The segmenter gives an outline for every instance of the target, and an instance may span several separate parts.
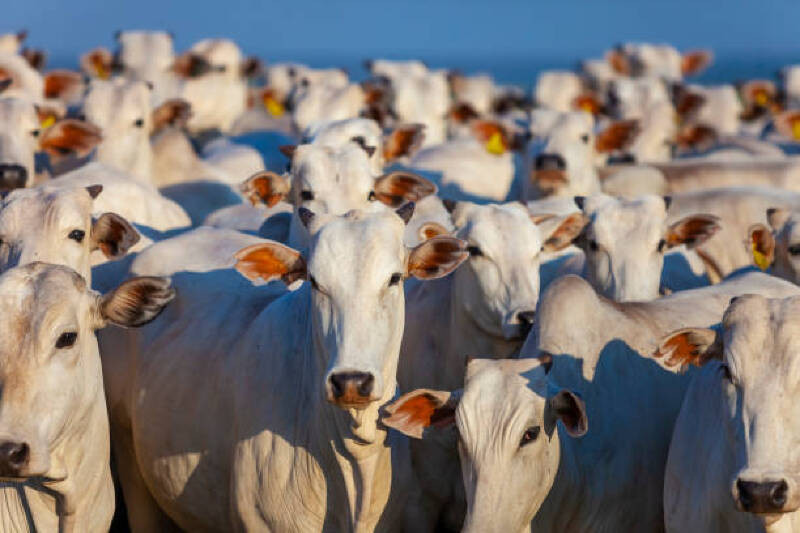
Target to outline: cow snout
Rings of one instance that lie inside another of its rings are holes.
[[[629,153],[623,153],[623,154],[612,156],[608,158],[607,163],[609,165],[636,164],[636,159],[634,155]]]
[[[329,379],[330,385],[330,395],[333,402],[345,407],[365,407],[370,402],[375,383],[375,379],[373,373],[359,372],[338,372],[330,375]]]
[[[560,170],[562,171],[566,169],[566,163],[563,157],[558,154],[548,154],[539,154],[534,161],[535,170],[539,171],[544,170]]]
[[[25,187],[27,182],[27,169],[21,165],[15,164],[0,164],[0,190],[4,190],[6,191]]]
[[[749,481],[738,477],[736,484],[736,503],[740,510],[753,513],[778,513],[786,511],[785,507],[789,496],[789,488],[788,484],[785,480],[771,481]]]
[[[20,477],[21,472],[27,466],[30,459],[30,448],[28,444],[23,442],[5,441],[0,444],[0,476],[5,477]]]
[[[519,310],[510,313],[504,321],[503,326],[503,335],[508,340],[525,340],[533,325],[535,317],[535,311],[531,310]]]

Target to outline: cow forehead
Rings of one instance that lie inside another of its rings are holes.
[[[192,51],[205,57],[211,63],[217,65],[237,65],[241,60],[241,50],[234,42],[228,39],[203,39],[191,47]]]
[[[127,82],[98,80],[93,80],[83,106],[85,114],[93,121],[112,121],[121,114],[126,116],[131,113],[146,113],[150,110],[148,90],[145,83],[136,81]]]
[[[622,241],[630,245],[628,238],[633,234],[657,240],[662,236],[664,223],[666,219],[665,205],[662,198],[655,196],[648,196],[631,200],[603,197],[596,199],[592,198],[586,212],[591,218],[591,229],[597,239],[601,239],[605,242]]]
[[[29,126],[33,129],[37,128],[38,123],[35,109],[32,103],[16,98],[0,98],[0,130],[13,129],[18,126]]]
[[[530,219],[522,206],[495,204],[483,206],[476,205],[467,210],[459,224],[458,237],[477,243],[488,250],[500,251],[505,250],[538,252],[542,243],[542,237],[537,227]]]
[[[298,149],[295,163],[297,168],[297,175],[309,185],[315,188],[322,189],[329,187],[334,188],[360,186],[367,191],[371,189],[373,182],[368,159],[364,150],[355,145],[345,146],[338,150],[324,146],[308,145]]]
[[[61,226],[66,226],[84,223],[86,218],[91,215],[91,198],[84,188],[80,187],[75,189],[62,189],[49,191],[41,189],[18,189],[12,192],[0,205],[0,227],[8,232],[18,224],[25,226],[31,223],[33,218],[36,222],[36,227],[47,226],[51,223]]]
[[[324,275],[332,270],[340,274],[344,271],[365,273],[388,268],[398,268],[404,262],[406,250],[403,243],[404,225],[400,217],[391,212],[375,212],[353,211],[344,216],[335,218],[326,224],[315,234],[311,244],[308,263],[311,271]]]

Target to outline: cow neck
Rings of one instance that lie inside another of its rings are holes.
[[[323,434],[313,429],[309,434],[322,447],[321,451],[335,461],[342,476],[338,479],[325,475],[326,483],[339,483],[346,494],[350,520],[354,531],[364,530],[364,521],[374,514],[371,508],[374,487],[386,481],[376,477],[376,472],[386,470],[386,464],[391,462],[390,449],[386,444],[387,431],[377,425],[380,407],[392,400],[395,387],[387,386],[382,398],[363,410],[350,409],[344,410],[328,402],[324,396],[322,384],[327,372],[328,362],[313,329],[313,320],[308,312],[304,338],[312,341],[305,343],[304,375],[310,378],[303,384],[304,390],[309,390],[315,416],[311,427],[324,429]],[[310,296],[303,296],[310,312]]]

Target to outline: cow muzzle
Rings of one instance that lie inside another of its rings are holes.
[[[800,500],[797,496],[796,484],[787,478],[779,476],[759,477],[752,477],[745,475],[740,475],[735,480],[731,491],[737,507],[740,511],[761,515],[774,515],[796,511],[800,506]]]
[[[375,388],[375,378],[373,374],[368,372],[352,371],[340,371],[329,374],[327,388],[328,401],[342,408],[346,408],[364,409],[376,399],[373,395]]]
[[[20,478],[27,477],[26,472],[29,465],[31,456],[30,447],[27,443],[14,441],[0,441],[0,477],[5,478]]]

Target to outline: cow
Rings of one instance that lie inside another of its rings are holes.
[[[672,83],[681,81],[684,77],[696,75],[706,69],[713,62],[713,54],[707,50],[694,50],[681,53],[672,46],[664,44],[638,43],[624,43],[607,52],[606,59],[617,73],[625,76],[642,77],[651,76]]]
[[[173,313],[162,316],[134,340],[127,331],[104,363],[110,375],[130,371],[122,389],[108,388],[109,408],[125,497],[133,531],[160,529],[172,520],[183,529],[240,529],[319,530],[327,528],[363,531],[398,529],[410,478],[409,465],[402,466],[403,445],[378,425],[378,409],[394,395],[404,313],[403,277],[435,278],[448,274],[467,257],[466,244],[448,235],[431,238],[409,252],[403,244],[404,222],[411,210],[405,205],[398,213],[354,211],[343,217],[328,217],[301,210],[313,236],[306,255],[274,242],[263,242],[238,251],[236,269],[250,280],[308,281],[296,290],[252,287],[230,269],[175,273],[172,280],[179,294]],[[191,370],[203,367],[205,375],[229,376],[202,390],[185,381]],[[221,312],[230,326],[211,333],[207,321]],[[233,417],[237,418],[228,435],[219,434],[216,422]],[[148,364],[165,353],[170,353],[170,365]],[[153,245],[172,255],[169,240]]]
[[[398,382],[402,391],[424,388],[455,390],[463,385],[463,369],[469,354],[486,353],[496,358],[509,357],[518,352],[534,321],[540,286],[539,263],[570,244],[583,228],[583,215],[576,213],[564,217],[544,216],[531,217],[520,204],[479,205],[459,201],[453,211],[454,235],[468,243],[469,260],[450,276],[434,282],[409,283],[406,290],[406,324],[401,351],[401,363],[398,369]],[[459,530],[464,512],[464,493],[460,489],[458,459],[453,449],[443,448],[439,442],[412,442],[412,458],[423,489],[422,504],[426,514],[418,525],[423,529],[439,524],[453,530]]]
[[[772,207],[765,212],[769,227],[759,222],[749,228],[746,243],[746,253],[750,255],[752,263],[763,270],[769,269],[773,274],[789,281],[800,284],[800,247],[798,233],[798,220],[797,209]]]
[[[552,487],[533,521],[533,530],[608,531],[663,530],[664,471],[672,429],[692,374],[678,374],[661,359],[652,357],[661,338],[669,332],[690,325],[706,327],[718,323],[731,297],[749,293],[778,297],[800,294],[800,289],[789,283],[761,273],[747,273],[712,286],[678,292],[649,302],[611,302],[596,294],[587,282],[575,276],[567,276],[554,281],[540,299],[532,332],[520,353],[520,357],[543,357],[553,359],[549,376],[557,383],[584,398],[591,429],[583,438],[564,441],[558,472]]]
[[[792,415],[796,390],[795,362],[798,339],[797,313],[800,309],[800,297],[770,298],[753,294],[733,298],[718,327],[684,327],[665,336],[656,354],[675,367],[703,366],[691,382],[675,425],[666,466],[664,489],[664,510],[666,531],[718,531],[767,532],[794,531],[800,528],[797,457],[793,450],[796,434]]]
[[[584,83],[578,74],[568,71],[546,71],[539,74],[534,90],[534,101],[538,106],[565,113],[575,110],[574,104],[576,99],[584,92]]]
[[[0,305],[4,319],[0,324],[4,338],[0,352],[0,382],[4,391],[0,403],[0,468],[2,499],[0,510],[0,526],[3,530],[71,531],[108,532],[114,508],[114,492],[110,468],[109,424],[102,379],[101,363],[95,331],[110,325],[138,327],[154,319],[174,296],[168,280],[156,277],[131,279],[105,295],[92,291],[81,276],[67,267],[36,262],[8,270],[0,276]]]
[[[414,438],[448,440],[450,448],[455,448],[456,432],[458,436],[458,450],[467,503],[463,531],[470,533],[485,532],[516,532],[529,531],[532,518],[545,498],[555,478],[563,441],[582,436],[589,428],[583,401],[568,390],[560,390],[548,377],[549,362],[542,359],[514,359],[497,361],[491,359],[471,359],[467,365],[463,389],[447,390],[418,389],[403,395],[385,408],[384,424]],[[419,523],[414,523],[413,529],[424,530]]]

